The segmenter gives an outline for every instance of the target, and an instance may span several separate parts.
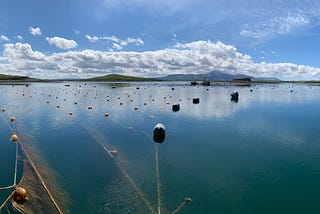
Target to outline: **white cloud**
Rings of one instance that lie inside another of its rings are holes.
[[[78,35],[81,33],[79,30],[75,29],[74,32],[77,36]]]
[[[112,42],[112,48],[116,49],[117,50],[123,50],[121,49],[129,44],[135,44],[136,46],[140,46],[144,45],[144,41],[140,38],[133,38],[129,37],[124,40],[123,40],[119,38],[114,35],[110,36],[99,36],[101,37],[95,36],[85,35],[85,37],[88,41],[93,42],[97,42],[102,40],[106,40],[108,42]]]
[[[21,35],[17,35],[16,37],[15,35],[15,39],[19,40],[23,40],[23,37]]]
[[[29,27],[29,29],[30,33],[34,36],[38,36],[42,35],[41,29],[39,27],[33,28],[34,27]]]
[[[70,40],[63,38],[57,37],[53,37],[51,38],[47,37],[46,40],[50,45],[53,45],[59,48],[60,49],[65,49],[63,50],[70,49],[77,47],[78,45],[74,40]]]
[[[103,75],[110,73],[119,73],[129,75],[143,76],[148,77],[153,76],[162,76],[170,74],[207,73],[214,70],[235,74],[241,73],[258,77],[260,76],[277,77],[281,79],[320,79],[320,69],[308,66],[300,65],[289,63],[276,63],[276,64],[264,62],[258,63],[253,62],[250,56],[240,53],[236,47],[219,42],[213,43],[210,41],[196,41],[190,43],[182,44],[178,44],[171,48],[153,51],[137,52],[127,52],[123,51],[107,52],[91,50],[75,51],[70,51],[48,55],[33,50],[29,44],[24,44],[20,43],[4,45],[3,53],[0,57],[0,69],[5,73],[22,74],[33,73],[33,77],[48,78],[52,78],[75,77],[84,78]]]
[[[0,38],[0,40],[7,42],[11,41],[10,40],[7,36],[3,35],[1,35]]]
[[[91,42],[98,42],[99,40],[100,39],[96,36],[85,35],[86,39],[90,41]]]
[[[114,43],[112,44],[112,48],[113,48],[117,50],[121,50],[122,48],[122,46],[116,43]]]
[[[256,23],[252,26],[248,24],[245,25],[240,33],[240,35],[259,39],[260,38],[267,38],[272,36],[286,34],[308,25],[310,21],[307,16],[306,16],[299,14],[289,14],[286,16],[275,17],[271,18],[267,23],[260,24],[262,23]]]

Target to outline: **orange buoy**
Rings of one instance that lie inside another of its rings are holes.
[[[105,113],[105,117],[108,117],[110,115],[107,113]]]
[[[14,122],[15,121],[15,117],[11,116],[13,117],[10,117],[11,122]]]
[[[116,150],[110,150],[110,153],[114,156],[118,155],[118,151]]]
[[[24,188],[20,187],[15,187],[15,190],[13,196],[14,201],[16,201],[18,203],[22,203],[26,201],[27,197],[27,192]]]
[[[10,140],[14,142],[18,140],[18,136],[15,134],[13,134],[10,139],[12,139]]]

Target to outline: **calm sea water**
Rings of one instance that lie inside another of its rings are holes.
[[[180,83],[144,83],[120,84],[71,82],[73,83],[32,83],[29,87],[0,85],[0,108],[7,108],[0,123],[0,186],[11,185],[15,146],[9,140],[11,132],[3,121],[13,115],[31,137],[33,146],[41,152],[43,161],[55,175],[57,188],[63,189],[63,195],[69,202],[67,206],[70,213],[150,213],[146,200],[157,213],[157,187],[155,153],[155,147],[158,146],[159,167],[161,190],[161,213],[170,213],[178,207],[185,197],[191,197],[193,201],[182,208],[179,213],[255,213],[320,213],[319,193],[320,189],[320,87],[300,84],[256,85],[249,87],[241,87],[224,85],[204,87],[195,87]],[[159,145],[152,141],[152,129],[158,123],[163,123],[166,127],[166,140]],[[115,149],[120,153],[114,159],[102,148]],[[240,94],[238,102],[231,102],[230,95],[236,89]],[[179,102],[181,109],[177,112],[172,112],[172,106]],[[192,104],[192,98],[200,98],[200,104]],[[5,192],[0,192],[0,199],[5,198]],[[103,116],[108,111],[109,117]]]

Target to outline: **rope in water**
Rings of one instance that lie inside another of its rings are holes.
[[[96,133],[90,128],[81,122],[80,123],[90,134],[95,140],[103,149],[110,157],[114,159],[116,164],[122,173],[126,178],[131,185],[139,196],[140,196],[151,213],[155,214],[155,212],[151,204],[148,200],[144,195],[142,191],[139,189],[135,183],[127,173],[125,169],[122,166],[114,157],[110,152],[104,145],[104,143],[102,139],[98,137]]]
[[[161,212],[161,192],[160,177],[159,168],[158,151],[158,144],[156,144],[155,147],[155,154],[156,166],[156,170],[157,186],[157,194],[158,210],[158,214],[162,213]]]
[[[36,174],[38,178],[39,179],[41,184],[47,193],[49,197],[54,205],[54,206],[59,214],[63,214],[62,210],[61,209],[54,198],[52,194],[48,188],[39,172],[36,167],[34,163],[31,159],[23,145],[23,144],[20,140],[19,143],[23,152],[24,153],[32,168]]]

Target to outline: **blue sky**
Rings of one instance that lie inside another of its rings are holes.
[[[204,73],[216,70],[232,73],[241,73],[256,76],[273,76],[282,79],[320,79],[320,1],[314,0],[299,1],[295,0],[177,0],[92,0],[88,1],[60,0],[53,1],[33,0],[25,1],[12,0],[1,2],[0,15],[0,73],[26,75],[43,78],[59,78],[100,76],[111,73],[142,76],[160,76],[179,73]]]

